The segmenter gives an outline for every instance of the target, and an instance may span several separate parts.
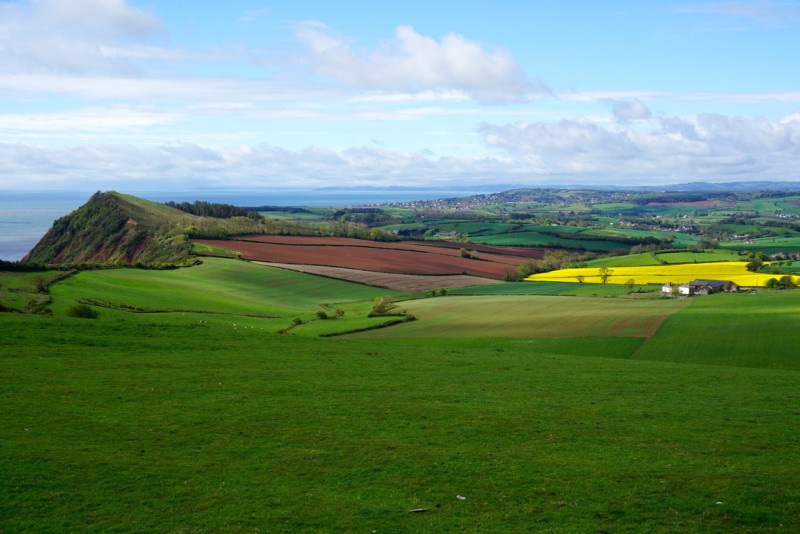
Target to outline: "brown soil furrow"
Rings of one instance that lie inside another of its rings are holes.
[[[457,255],[432,254],[428,252],[382,247],[310,245],[302,246],[251,241],[229,240],[197,240],[198,243],[232,250],[240,253],[245,259],[285,263],[322,265],[372,271],[405,274],[439,275],[462,274],[498,279],[502,279],[506,272],[513,269],[513,265],[490,261],[484,258],[478,259],[463,258]]]
[[[378,287],[410,292],[421,292],[444,288],[462,287],[476,285],[500,283],[500,280],[463,275],[447,275],[439,276],[384,273],[345,268],[314,265],[304,265],[264,262],[255,262],[260,264],[350,281]]]

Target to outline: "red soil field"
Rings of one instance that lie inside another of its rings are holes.
[[[496,279],[482,278],[465,275],[443,275],[435,276],[388,273],[368,271],[326,266],[255,262],[260,264],[345,280],[378,287],[383,287],[400,291],[415,292],[429,291],[444,288],[450,288],[495,283],[503,283]]]
[[[477,251],[480,259],[516,266],[531,259],[542,259],[545,249],[535,248],[525,248],[497,247],[485,245],[436,241],[418,241],[384,242],[338,237],[314,237],[294,236],[254,235],[238,237],[237,241],[256,241],[262,243],[268,243],[305,246],[311,245],[332,246],[345,246],[379,248],[440,254],[450,256],[460,257],[459,249],[464,248],[470,251]]]
[[[281,236],[258,236],[257,240],[196,240],[197,243],[237,251],[244,259],[271,262],[332,266],[381,272],[430,275],[463,274],[498,279],[502,279],[506,272],[528,258],[500,255],[480,254],[479,259],[462,258],[454,249],[401,243],[380,243],[342,238],[309,238]],[[282,238],[283,243],[265,242],[276,237]]]

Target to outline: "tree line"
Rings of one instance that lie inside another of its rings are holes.
[[[221,218],[244,217],[248,216],[248,211],[243,208],[229,204],[219,203],[213,203],[205,201],[185,202],[179,202],[169,201],[164,203],[165,205],[193,215],[207,217]]]

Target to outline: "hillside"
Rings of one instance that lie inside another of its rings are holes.
[[[111,264],[122,263],[154,265],[179,263],[187,258],[191,248],[189,234],[199,234],[220,236],[240,232],[258,232],[258,223],[247,218],[221,219],[191,215],[171,207],[111,191],[96,193],[82,206],[70,214],[55,221],[52,227],[23,260],[23,262],[47,264],[67,264],[90,263]]]

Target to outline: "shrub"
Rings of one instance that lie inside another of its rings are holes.
[[[325,311],[321,310],[320,310],[316,312],[317,319],[324,320],[328,319],[328,317]]]
[[[98,312],[87,305],[83,304],[77,304],[68,309],[67,316],[72,317],[80,318],[95,319],[99,316]]]

